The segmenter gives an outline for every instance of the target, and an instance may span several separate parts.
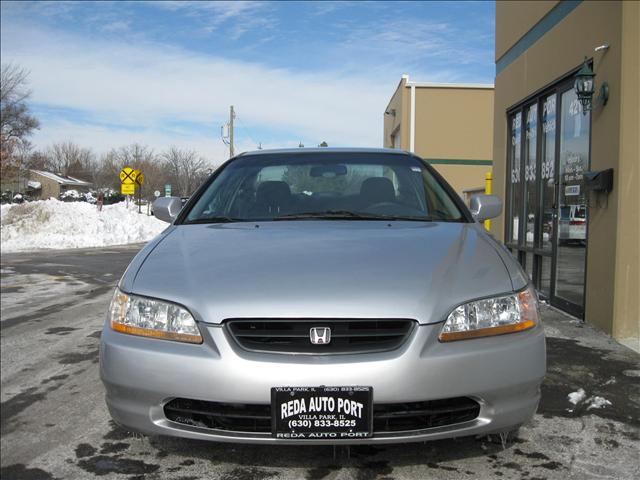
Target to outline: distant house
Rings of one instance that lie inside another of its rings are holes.
[[[29,179],[27,183],[27,193],[33,198],[38,199],[59,198],[61,193],[71,190],[76,190],[79,192],[87,192],[92,184],[88,182],[75,178],[45,171],[35,170],[30,170]]]

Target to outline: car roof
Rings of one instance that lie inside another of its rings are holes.
[[[237,156],[254,155],[281,154],[333,153],[370,153],[405,155],[412,155],[409,152],[402,150],[386,148],[347,148],[321,147],[313,148],[302,147],[298,148],[265,149],[243,152]]]

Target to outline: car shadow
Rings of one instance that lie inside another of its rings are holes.
[[[215,463],[236,464],[243,467],[302,468],[324,470],[332,470],[347,467],[370,470],[381,475],[388,475],[395,466],[427,465],[432,468],[454,471],[459,469],[446,464],[459,459],[469,459],[475,457],[484,457],[491,461],[496,454],[503,451],[502,445],[471,437],[415,443],[383,445],[358,445],[347,447],[334,447],[330,445],[254,445],[230,444],[159,436],[149,438],[150,445],[158,451],[161,457],[170,455],[187,459],[200,459]],[[507,450],[515,444],[526,442],[516,437],[506,446]]]

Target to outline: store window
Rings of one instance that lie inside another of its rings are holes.
[[[392,136],[392,144],[394,149],[401,149],[401,140],[400,129],[397,129],[395,133]]]
[[[510,241],[517,244],[519,236],[521,197],[521,152],[522,136],[521,132],[522,118],[522,113],[519,112],[511,117],[510,142],[509,150],[510,164],[510,186],[509,207]]]
[[[553,304],[577,316],[583,316],[584,304],[586,249],[588,238],[588,208],[584,188],[584,172],[589,169],[591,117],[589,111],[585,114],[573,88],[573,74],[568,74],[565,80],[549,88],[540,95],[529,99],[508,112],[507,179],[505,243],[519,261],[540,293]]]
[[[524,214],[523,218],[526,222],[524,225],[524,242],[527,247],[533,247],[534,243],[534,237],[536,202],[537,153],[537,104],[533,104],[525,110],[526,123],[524,153]],[[532,271],[528,270],[529,274]]]
[[[553,216],[554,204],[555,180],[556,111],[556,94],[554,93],[545,97],[542,104],[541,153],[540,185],[541,187],[540,191],[542,202],[542,210],[540,234],[538,240],[543,250],[550,254],[552,249],[552,241],[554,234],[554,220]]]
[[[559,212],[559,225],[557,239],[556,294],[568,302],[582,305],[584,293],[587,229],[587,202],[583,186],[584,174],[588,169],[589,161],[590,126],[590,112],[583,113],[582,106],[573,89],[562,93],[562,119],[560,127],[559,164],[559,190],[558,194]]]

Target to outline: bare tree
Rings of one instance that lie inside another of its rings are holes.
[[[95,157],[93,153],[90,149],[82,147],[68,140],[67,142],[55,143],[46,150],[45,155],[47,159],[46,165],[48,170],[67,176],[71,176],[86,180],[92,178],[95,165]]]
[[[107,188],[118,190],[120,185],[119,174],[122,167],[116,151],[115,149],[101,156],[93,173],[92,181],[95,187],[100,189]]]
[[[30,114],[26,102],[31,93],[26,87],[28,74],[25,70],[14,64],[3,64],[0,68],[0,174],[4,180],[18,176],[21,165],[21,159],[16,159],[15,155],[22,157],[31,148],[26,138],[39,124],[38,120]]]
[[[200,156],[193,150],[182,150],[172,145],[162,156],[171,182],[176,187],[174,192],[181,196],[190,196],[204,180],[210,171],[210,169],[205,159]]]
[[[162,190],[163,186],[167,180],[167,173],[164,168],[160,158],[155,154],[153,150],[146,146],[138,144],[133,144],[114,149],[102,156],[94,173],[93,180],[95,186],[99,188],[112,188],[119,191],[120,185],[119,173],[122,169],[127,166],[140,171],[144,174],[145,180],[142,189],[142,198],[152,199],[154,190]]]
[[[9,63],[10,64],[3,64],[0,68],[0,131],[3,142],[13,140],[21,140],[30,134],[33,130],[39,126],[38,120],[30,114],[26,102],[32,91],[26,88],[28,76],[28,72],[17,65]]]

